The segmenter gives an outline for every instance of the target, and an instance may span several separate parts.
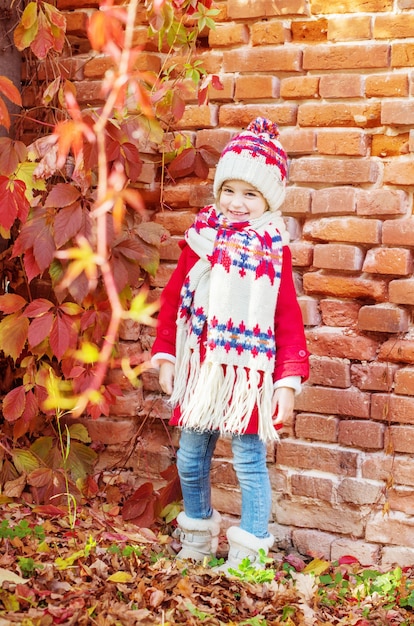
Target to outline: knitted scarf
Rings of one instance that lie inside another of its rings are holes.
[[[187,275],[182,288],[177,320],[176,372],[171,404],[180,406],[181,414],[180,425],[197,431],[218,430],[222,433],[243,433],[248,425],[253,410],[257,405],[259,422],[258,434],[262,440],[276,440],[277,434],[272,422],[273,375],[276,350],[274,324],[275,311],[281,275],[283,240],[286,241],[287,233],[280,213],[267,211],[259,218],[238,223],[230,222],[212,205],[201,210],[192,226],[187,230],[185,237],[187,242],[200,258]],[[206,355],[201,363],[200,354],[201,335],[206,323],[207,329]]]

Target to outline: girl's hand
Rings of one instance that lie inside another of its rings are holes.
[[[175,365],[171,362],[167,360],[161,360],[159,367],[159,382],[162,390],[165,394],[170,395],[172,394],[173,388],[175,369]]]
[[[272,407],[273,423],[276,428],[281,428],[285,424],[291,422],[293,416],[295,393],[293,389],[289,387],[280,387],[276,389],[275,388],[272,400]]]

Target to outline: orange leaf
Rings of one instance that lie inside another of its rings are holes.
[[[10,79],[4,76],[0,76],[0,92],[16,105],[21,106],[22,102],[20,92]]]
[[[3,99],[1,97],[0,100],[0,125],[3,126],[8,130],[10,129],[10,123],[11,125],[10,116],[7,107]]]
[[[6,314],[15,313],[21,310],[27,303],[24,298],[17,294],[5,294],[0,296],[0,311]]]
[[[6,356],[9,355],[15,360],[17,360],[23,349],[27,339],[27,337],[29,322],[27,318],[21,316],[17,313],[16,313],[3,318],[0,323],[0,344],[3,351]]]

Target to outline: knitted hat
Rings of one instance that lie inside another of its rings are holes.
[[[224,182],[230,180],[242,180],[252,185],[262,193],[268,204],[270,211],[277,211],[285,199],[285,190],[287,171],[287,155],[278,139],[279,133],[277,124],[267,119],[258,117],[249,124],[246,130],[233,137],[223,150],[216,168],[213,188],[216,199]]]

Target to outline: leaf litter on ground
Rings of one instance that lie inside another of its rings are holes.
[[[204,624],[208,626],[236,625],[245,626],[408,626],[414,624],[414,567],[383,572],[373,567],[362,567],[356,557],[345,557],[337,562],[329,562],[316,557],[307,563],[299,555],[271,553],[272,560],[266,564],[266,578],[261,571],[245,565],[236,576],[228,577],[215,573],[207,563],[199,564],[176,559],[171,525],[160,523],[152,529],[136,527],[114,511],[109,515],[100,504],[79,506],[75,519],[70,519],[64,507],[27,505],[4,498],[0,515],[0,626],[51,626],[55,624],[66,626],[171,626]]]

